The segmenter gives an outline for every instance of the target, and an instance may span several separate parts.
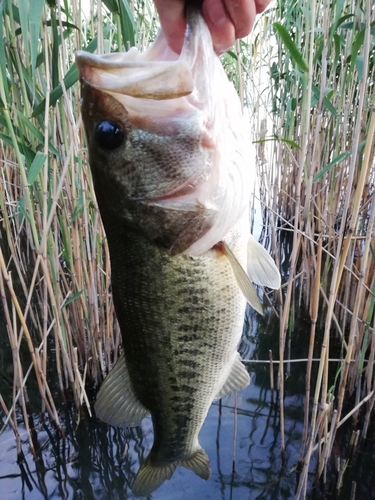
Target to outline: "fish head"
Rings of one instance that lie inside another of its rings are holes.
[[[93,175],[96,194],[106,230],[115,221],[143,234],[147,239],[158,244],[172,254],[186,253],[192,255],[202,255],[229,232],[248,206],[249,194],[248,174],[244,159],[244,141],[241,128],[241,113],[237,96],[229,83],[213,50],[210,34],[202,18],[196,14],[187,29],[184,46],[179,56],[170,50],[162,32],[148,50],[141,54],[134,48],[125,53],[95,55],[81,51],[76,54],[82,88],[82,113],[87,139],[90,165]]]

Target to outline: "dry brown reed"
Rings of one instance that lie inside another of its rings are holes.
[[[78,2],[69,2],[72,9],[68,16],[58,1],[56,9],[42,5],[39,34],[34,42],[39,55],[35,70],[35,87],[28,79],[29,55],[24,38],[16,29],[22,26],[17,3],[13,11],[4,5],[2,12],[4,35],[9,42],[3,47],[6,69],[11,79],[8,96],[2,81],[2,124],[5,128],[1,143],[2,181],[0,185],[1,233],[0,264],[0,291],[8,336],[13,355],[13,394],[11,407],[1,397],[1,405],[6,416],[3,428],[10,423],[19,442],[16,415],[17,404],[21,408],[31,451],[35,454],[29,426],[28,379],[33,371],[41,397],[41,410],[46,412],[59,430],[63,433],[55,403],[56,391],[51,388],[49,372],[57,374],[60,398],[74,398],[78,418],[83,400],[91,411],[86,388],[97,383],[117,356],[120,336],[114,313],[110,284],[109,254],[94,195],[88,167],[80,117],[78,85],[67,89],[68,80],[62,78],[72,70],[75,51],[87,45],[73,25],[81,26],[81,10]],[[94,11],[91,20],[93,29],[103,35],[103,24],[99,29]],[[49,106],[56,93],[60,81],[60,98],[55,106]],[[29,353],[28,357],[21,354],[25,342]]]

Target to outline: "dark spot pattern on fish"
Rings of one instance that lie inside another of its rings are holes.
[[[199,331],[199,325],[195,324],[193,325],[183,324],[178,326],[178,331],[180,332],[187,333],[191,332],[191,331],[195,333],[198,331]]]
[[[193,333],[189,335],[184,335],[178,338],[178,341],[183,342],[190,342],[197,341],[199,337],[197,333]]]
[[[179,405],[185,405],[190,402],[191,402],[191,397],[188,393],[188,395],[180,393],[181,392],[175,392],[177,393],[170,397],[170,401]]]
[[[175,356],[179,355],[179,358],[180,356],[185,354],[189,356],[190,357],[196,357],[200,356],[202,352],[201,349],[195,348],[197,347],[188,346],[184,347],[178,346],[178,348],[173,350],[173,355]]]
[[[224,352],[236,352],[238,337],[231,338],[228,333],[234,327],[241,332],[242,324],[241,313],[244,309],[244,301],[236,285],[230,266],[222,259],[219,266],[214,253],[194,260],[184,256],[171,257],[125,227],[123,231],[114,225],[114,231],[107,231],[110,248],[117,248],[111,251],[111,261],[113,269],[113,289],[116,309],[122,330],[123,345],[134,392],[142,404],[152,413],[154,431],[154,452],[158,463],[182,460],[193,451],[197,438],[197,431],[203,423],[211,401],[220,389],[218,376],[229,364]],[[217,290],[229,288],[227,294],[213,294],[210,300],[200,299],[213,284],[222,280],[229,280],[229,287],[216,286]],[[230,342],[233,347],[225,347]]]
[[[198,379],[198,374],[192,371],[184,370],[182,370],[178,372],[178,376],[186,380]],[[183,386],[179,389],[183,390]]]

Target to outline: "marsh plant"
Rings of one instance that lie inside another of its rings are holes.
[[[310,2],[278,0],[259,18],[252,35],[222,57],[223,64],[239,92],[246,111],[252,118],[257,155],[260,201],[265,229],[263,233],[280,267],[285,269],[282,291],[270,298],[280,317],[279,359],[278,390],[282,454],[285,450],[283,427],[284,382],[293,341],[296,305],[306,307],[311,319],[309,350],[306,354],[306,411],[300,457],[299,499],[306,497],[308,473],[312,456],[318,455],[317,477],[326,477],[337,429],[349,418],[354,425],[353,446],[366,437],[375,400],[374,375],[375,339],[373,333],[375,295],[374,198],[375,72],[375,8],[372,0],[314,0]],[[119,355],[120,337],[112,300],[109,253],[94,194],[80,115],[80,95],[74,55],[78,48],[93,52],[123,51],[134,45],[143,50],[154,38],[159,26],[152,1],[134,0],[92,0],[83,7],[80,0],[3,0],[0,4],[0,158],[1,162],[0,207],[1,212],[0,287],[3,315],[12,356],[12,367],[1,365],[0,396],[2,427],[11,426],[17,438],[19,457],[22,452],[16,417],[21,410],[31,450],[35,454],[30,426],[29,381],[32,376],[39,390],[40,408],[31,410],[48,414],[62,435],[64,430],[55,405],[61,398],[75,401],[78,418],[81,405],[91,406],[86,390],[97,386]],[[333,352],[332,340],[339,338],[340,352]],[[347,464],[344,460],[337,487]]]

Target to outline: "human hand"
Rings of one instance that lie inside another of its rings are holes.
[[[219,54],[230,48],[234,43],[236,39],[247,36],[250,32],[254,24],[256,15],[264,11],[271,0],[203,0],[202,7],[202,14],[211,33],[214,49]],[[159,14],[161,25],[170,47],[178,54],[182,48],[186,22],[184,13],[185,5],[185,0],[154,0],[157,9]]]

